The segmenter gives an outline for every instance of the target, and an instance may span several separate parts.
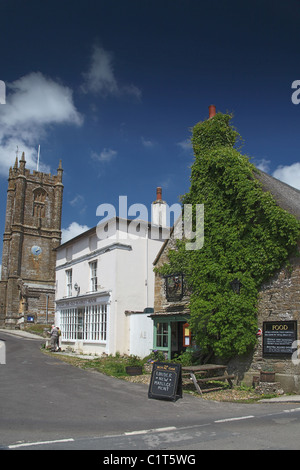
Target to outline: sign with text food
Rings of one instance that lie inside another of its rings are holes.
[[[263,355],[277,355],[283,354],[290,355],[293,353],[292,344],[297,338],[297,321],[272,321],[268,322],[263,322]]]
[[[170,400],[174,401],[178,398],[182,398],[182,387],[181,366],[180,364],[164,363],[155,362],[153,365],[152,373],[149,387],[148,396],[150,398]]]

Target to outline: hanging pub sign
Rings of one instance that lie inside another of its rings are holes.
[[[184,277],[181,273],[177,275],[169,275],[165,276],[165,285],[166,297],[168,301],[177,301],[181,300],[183,296],[184,282]]]
[[[297,338],[297,321],[271,321],[263,323],[263,355],[279,355],[281,354],[290,355],[293,353],[292,344]]]
[[[178,398],[182,398],[182,385],[181,368],[181,364],[165,363],[154,362],[151,377],[148,394],[148,398],[162,399],[175,401]]]

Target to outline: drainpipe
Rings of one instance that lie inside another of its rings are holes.
[[[46,324],[48,324],[48,302],[49,296],[50,295],[46,294]]]

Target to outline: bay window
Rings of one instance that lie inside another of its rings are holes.
[[[96,304],[94,305],[90,305],[80,308],[68,308],[60,310],[60,319],[62,335],[62,340],[80,340],[92,342],[95,341],[102,342],[106,342],[107,336],[107,304]]]

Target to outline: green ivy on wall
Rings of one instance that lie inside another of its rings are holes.
[[[177,241],[177,249],[169,252],[169,262],[159,270],[163,274],[183,272],[191,295],[190,299],[191,325],[197,343],[204,352],[226,358],[245,353],[255,345],[257,328],[257,304],[258,294],[261,284],[272,276],[287,261],[290,254],[296,250],[300,232],[300,223],[291,215],[278,206],[270,193],[264,192],[260,183],[255,177],[256,168],[250,163],[248,158],[238,151],[237,145],[241,139],[237,131],[230,124],[232,115],[217,113],[213,118],[198,124],[193,128],[192,139],[195,159],[191,169],[191,182],[189,192],[182,197],[182,204],[204,204],[204,245],[202,249],[193,251],[186,251],[184,240]],[[233,291],[231,284],[237,278],[241,285],[239,295]]]

